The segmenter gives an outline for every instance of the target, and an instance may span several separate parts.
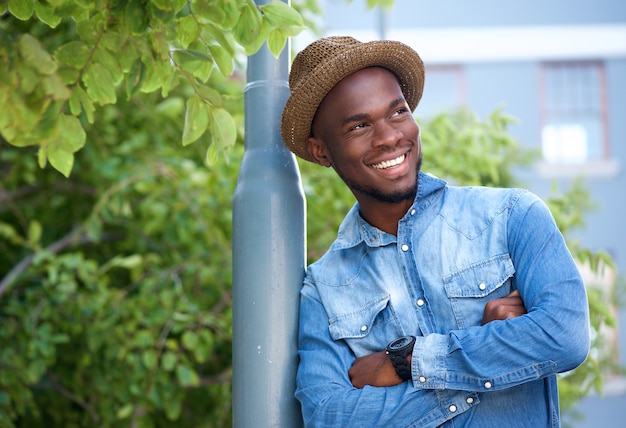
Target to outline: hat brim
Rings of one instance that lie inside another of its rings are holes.
[[[311,162],[315,162],[307,150],[306,141],[311,136],[311,127],[313,119],[321,102],[337,83],[346,77],[359,70],[369,67],[379,66],[390,70],[397,78],[401,89],[411,111],[415,110],[422,95],[424,83],[424,65],[418,54],[410,47],[400,42],[383,40],[364,43],[350,48],[321,62],[304,80],[300,81],[296,87],[291,88],[291,94],[287,101],[282,115],[281,132],[284,142],[291,151],[299,157]]]

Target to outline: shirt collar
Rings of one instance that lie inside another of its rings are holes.
[[[339,250],[353,247],[363,242],[371,247],[384,246],[397,241],[396,236],[382,231],[371,225],[360,216],[359,209],[359,205],[357,201],[352,207],[340,225],[337,238],[333,245],[333,250]],[[418,178],[418,194],[407,214],[414,210],[418,213],[430,205],[429,196],[446,186],[446,182],[428,173],[424,173],[420,171]]]

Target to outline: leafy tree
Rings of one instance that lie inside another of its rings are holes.
[[[243,148],[243,58],[267,41],[272,53],[280,52],[286,38],[312,22],[305,12],[318,10],[314,0],[293,1],[304,18],[278,1],[257,7],[251,0],[0,0],[0,287],[0,426],[121,427],[230,426],[231,328],[231,201]],[[460,183],[513,185],[512,169],[522,157],[506,132],[507,118],[497,113],[485,124],[466,114],[442,116],[422,125],[427,169]],[[317,259],[334,237],[336,228],[353,199],[331,171],[301,162],[309,212],[309,257]],[[582,220],[568,214],[584,192],[555,198],[556,218],[571,228]],[[576,370],[579,385],[602,384],[597,365],[586,372]],[[611,320],[602,299],[593,300],[594,327]],[[595,261],[599,256],[581,251]],[[370,5],[390,2],[367,0]]]
[[[45,1],[23,0],[5,0],[0,6],[3,16],[0,37],[0,57],[4,65],[0,81],[0,103],[5,107],[0,122],[0,135],[10,144],[21,147],[38,146],[38,163],[42,167],[49,163],[67,177],[72,169],[75,153],[87,143],[85,125],[95,123],[97,107],[117,103],[119,98],[158,91],[166,98],[182,82],[192,90],[187,96],[182,143],[187,145],[202,139],[208,148],[208,156],[211,160],[236,142],[236,124],[223,104],[222,93],[207,83],[212,74],[232,75],[238,55],[255,53],[266,40],[269,48],[277,56],[288,38],[304,28],[301,16],[284,2],[276,1],[257,7],[252,0],[54,0]]]

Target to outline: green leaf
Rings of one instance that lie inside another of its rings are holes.
[[[192,350],[197,346],[198,342],[198,336],[195,332],[191,331],[185,331],[182,336],[181,340],[184,347],[189,350]]]
[[[21,245],[25,242],[23,238],[19,235],[12,225],[6,223],[0,222],[0,236],[1,236],[8,240],[12,243],[17,245]]]
[[[123,73],[120,66],[117,58],[120,54],[114,50],[100,49],[96,49],[93,53],[92,60],[94,63],[98,63],[104,67],[109,73],[111,77],[114,86],[120,83],[123,78]]]
[[[33,245],[37,244],[40,240],[42,235],[42,226],[40,222],[36,220],[32,220],[29,224],[28,233],[28,240],[29,244]]]
[[[104,17],[101,15],[96,15],[90,19],[81,21],[76,24],[76,28],[80,37],[80,39],[89,45],[95,45],[104,29],[105,22],[104,21]]]
[[[128,418],[132,414],[134,410],[134,406],[133,403],[128,403],[120,408],[116,413],[117,420],[118,419],[123,419]]]
[[[49,150],[47,155],[51,165],[60,172],[67,178],[70,176],[74,161],[74,157],[73,153],[62,150],[62,149],[59,145],[55,145],[53,149]]]
[[[163,355],[161,359],[161,364],[162,368],[166,371],[171,371],[175,368],[177,361],[178,357],[177,357],[176,353],[175,353],[171,351],[166,351]]]
[[[9,0],[8,9],[15,17],[23,21],[29,20],[33,14],[35,10],[35,4],[34,0]]]
[[[202,26],[203,37],[207,39],[213,38],[221,48],[226,50],[231,57],[234,57],[236,53],[235,47],[234,47],[232,35],[223,31],[223,30],[214,25],[208,23]]]
[[[164,408],[167,419],[171,421],[176,421],[179,419],[182,412],[182,400],[179,398],[173,398],[175,399],[165,400],[164,403]]]
[[[221,25],[225,22],[227,12],[224,8],[219,5],[219,1],[213,1],[202,0],[193,2],[190,3],[192,14],[200,19],[209,20],[216,24]]]
[[[278,28],[270,31],[267,43],[270,51],[274,57],[278,58],[286,43],[288,38],[281,29]]]
[[[260,6],[260,8],[264,16],[272,26],[277,27],[297,26],[304,27],[304,23],[302,17],[297,11],[289,6],[284,1],[274,0],[267,4]]]
[[[130,270],[142,265],[144,259],[142,255],[138,254],[134,254],[126,257],[119,255],[115,257],[108,262],[101,268],[101,272],[107,271],[113,267],[117,267],[126,269]]]
[[[81,41],[75,40],[61,46],[54,52],[54,56],[59,63],[68,65],[74,68],[79,69],[85,65],[89,57],[90,53],[89,49],[85,43]]]
[[[261,33],[261,15],[254,3],[247,2],[241,9],[239,19],[232,30],[235,40],[246,49],[246,53],[249,53],[249,47],[257,44],[257,39]]]
[[[115,104],[116,100],[115,86],[113,78],[110,71],[100,64],[95,63],[88,66],[83,76],[83,81],[87,89],[87,93],[90,98],[102,105],[109,104]]]
[[[152,5],[153,4],[158,8],[162,10],[168,11],[173,10],[173,4],[172,0],[151,0]]]
[[[143,6],[143,2],[139,0],[128,0],[124,10],[124,18],[127,26],[131,34],[136,35],[143,34],[147,30],[149,23],[148,15]]]
[[[216,164],[219,157],[220,152],[215,145],[210,145],[207,149],[205,157],[205,161],[207,165],[212,166]]]
[[[48,76],[44,76],[41,81],[44,91],[47,95],[51,96],[53,100],[65,100],[69,99],[71,95],[70,91],[64,83],[61,77],[57,74],[53,74]]]
[[[139,91],[144,75],[144,64],[138,57],[133,64],[126,78],[126,89],[127,99],[130,99],[133,95]]]
[[[218,91],[211,87],[207,85],[199,85],[196,87],[197,95],[207,102],[217,107],[222,107],[223,99],[222,101],[222,96]]]
[[[50,6],[38,1],[35,5],[35,12],[38,18],[43,22],[53,29],[56,28],[62,19],[60,16],[55,15],[55,9]]]
[[[196,372],[192,368],[188,366],[183,364],[179,364],[176,368],[176,373],[177,379],[180,385],[184,387],[193,386],[199,386],[199,378]]]
[[[159,22],[165,26],[169,26],[175,15],[174,10],[171,6],[171,4],[166,5],[164,4],[160,5],[156,5],[152,0],[148,4],[148,12],[151,16],[153,24],[158,24]],[[163,0],[166,2],[170,2],[170,0]],[[165,6],[163,8],[160,6]]]
[[[89,123],[94,123],[94,116],[95,108],[91,99],[87,94],[81,87],[78,86],[74,88],[73,93],[76,93],[82,109],[86,115]]]
[[[207,54],[196,50],[184,49],[172,51],[174,62],[183,70],[193,75],[203,82],[207,81],[213,68],[213,58]]]
[[[233,70],[233,57],[229,54],[227,50],[217,45],[210,45],[209,49],[213,57],[221,72],[224,76],[228,76],[232,74]]]
[[[210,106],[210,116],[211,122],[210,131],[212,139],[212,143],[217,149],[222,150],[235,144],[237,135],[236,123],[230,113],[226,109]]]
[[[196,141],[206,130],[209,123],[209,114],[206,103],[196,96],[194,96],[187,100],[182,144],[186,146]]]
[[[188,48],[190,44],[198,39],[200,29],[199,28],[198,23],[195,17],[191,16],[186,16],[179,19],[176,24],[176,30],[179,41],[184,48]]]
[[[20,37],[18,44],[20,52],[25,62],[37,70],[40,74],[47,75],[53,74],[57,69],[57,65],[48,52],[43,48],[38,39],[37,39],[29,34],[25,34]]]
[[[146,369],[151,370],[155,368],[157,366],[158,358],[156,351],[152,349],[146,349],[142,354],[142,362]]]
[[[66,177],[70,177],[69,176],[73,167],[74,157],[74,153],[84,146],[86,139],[86,134],[79,121],[76,117],[72,116],[63,115],[58,119],[59,131],[55,137],[47,145],[47,157],[51,165]]]

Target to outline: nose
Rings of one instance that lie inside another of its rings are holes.
[[[385,121],[381,121],[380,123],[376,124],[374,138],[372,142],[373,147],[386,146],[395,146],[400,139],[401,139],[403,135],[402,131],[390,123]]]

